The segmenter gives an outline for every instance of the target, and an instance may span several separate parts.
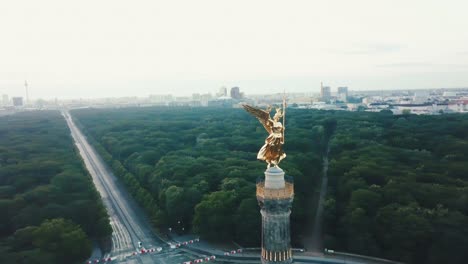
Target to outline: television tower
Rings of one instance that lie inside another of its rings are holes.
[[[24,85],[25,86],[26,96],[26,104],[29,104],[29,99],[28,84],[26,79]]]

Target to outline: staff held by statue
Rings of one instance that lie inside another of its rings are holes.
[[[285,140],[285,123],[286,107],[286,98],[284,94],[283,99],[283,133],[282,144],[284,144]]]

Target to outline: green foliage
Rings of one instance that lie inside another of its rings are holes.
[[[1,263],[56,263],[63,260],[63,252],[68,254],[67,262],[83,261],[89,254],[89,244],[88,237],[100,240],[108,238],[112,234],[107,214],[95,189],[91,179],[84,167],[75,147],[64,119],[58,111],[42,111],[40,112],[29,112],[0,117],[0,211],[2,215],[0,219],[0,255],[9,260]],[[46,233],[42,232],[47,226],[51,227],[51,232],[57,236],[47,240]],[[69,247],[58,250],[48,250],[52,243],[60,243],[58,246]],[[64,218],[61,220],[46,221],[46,219]],[[71,221],[80,225],[76,226]]]
[[[236,207],[238,197],[236,197],[235,191],[217,191],[205,196],[203,200],[195,207],[195,216],[193,221],[194,227],[194,231],[198,233],[204,234],[205,237],[212,240],[224,240],[225,238],[234,237],[234,213],[232,209]]]
[[[399,260],[409,263],[464,263],[468,255],[461,245],[468,245],[468,202],[467,198],[468,184],[468,167],[465,162],[468,158],[468,135],[466,131],[468,124],[468,115],[420,116],[413,115],[393,116],[386,113],[352,113],[344,112],[335,117],[338,121],[336,131],[331,143],[331,159],[329,171],[329,187],[328,198],[325,208],[326,247],[347,251]]]
[[[169,227],[178,232],[193,230],[208,239],[231,239],[246,245],[258,246],[260,235],[260,217],[255,195],[255,179],[262,176],[267,164],[256,160],[256,155],[267,134],[257,120],[240,109],[168,108],[127,108],[125,109],[82,109],[71,112],[76,122],[85,132],[92,143],[125,184],[130,192],[150,215],[155,226],[165,231]],[[309,191],[320,176],[322,151],[325,144],[324,125],[328,124],[328,131],[334,129],[333,118],[326,117],[326,112],[311,116],[308,112],[291,109],[286,138],[286,152],[288,156],[282,167],[287,173],[295,178],[296,186],[296,202],[294,203],[293,220],[296,226],[305,225],[309,220],[305,201],[311,200]],[[225,199],[224,203],[215,202],[214,198]]]
[[[293,242],[298,243],[304,227],[312,221],[313,196],[317,189],[322,170],[322,156],[326,149],[326,143],[330,138],[329,190],[325,205],[325,247],[404,261],[410,263],[461,263],[468,258],[463,247],[468,244],[468,184],[468,132],[468,115],[419,116],[413,115],[394,116],[387,112],[376,113],[360,112],[301,110],[288,109],[285,152],[289,156],[280,166],[295,179],[295,196],[291,217]],[[94,145],[126,185],[134,197],[148,211],[157,227],[178,227],[178,220],[186,230],[192,230],[209,239],[232,239],[245,244],[259,242],[260,220],[255,198],[255,179],[262,174],[266,164],[255,160],[256,154],[266,136],[258,121],[239,109],[175,108],[127,108],[123,109],[81,109],[72,112]],[[0,194],[7,198],[12,189],[0,190]],[[8,207],[13,205],[0,202],[0,206]],[[12,188],[22,188],[21,183]]]
[[[326,119],[323,123],[324,130],[324,134],[327,139],[328,139],[332,136],[336,129],[337,123],[336,119]]]
[[[45,220],[41,225],[32,232],[33,239],[32,243],[43,252],[49,253],[55,256],[56,262],[60,262],[69,260],[78,261],[84,261],[91,253],[91,243],[82,229],[78,226],[69,221],[62,219]]]
[[[402,114],[406,116],[411,114],[411,110],[409,109],[403,109],[402,112]]]
[[[79,226],[68,220],[59,217],[58,219],[46,220],[39,226],[30,226],[16,230],[16,231],[8,240],[10,247],[12,248],[11,253],[6,254],[5,259],[10,263],[79,263],[85,260],[91,253],[91,243],[86,234]]]

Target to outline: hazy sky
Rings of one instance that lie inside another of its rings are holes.
[[[195,92],[216,92],[220,86],[238,86],[247,93],[279,92],[285,89],[291,92],[317,92],[321,81],[335,89],[340,85],[349,86],[350,90],[455,87],[468,87],[468,1],[440,0],[412,0],[294,1],[220,0],[158,1],[78,0],[74,1],[58,0],[4,0],[0,4],[0,94],[24,95],[24,78],[29,81],[31,98],[49,98],[92,97],[159,94],[163,93],[188,94]]]

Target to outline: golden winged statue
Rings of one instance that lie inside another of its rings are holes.
[[[257,159],[263,160],[268,164],[268,168],[273,165],[277,167],[281,160],[287,156],[282,149],[284,142],[284,134],[285,126],[284,128],[285,112],[285,102],[283,102],[283,110],[280,108],[276,108],[276,112],[272,119],[270,116],[271,106],[264,110],[245,104],[244,103],[243,108],[252,115],[256,117],[264,127],[269,134],[269,136],[265,139],[265,143],[259,151],[257,155]],[[280,118],[283,118],[283,122],[284,123],[280,122]]]

